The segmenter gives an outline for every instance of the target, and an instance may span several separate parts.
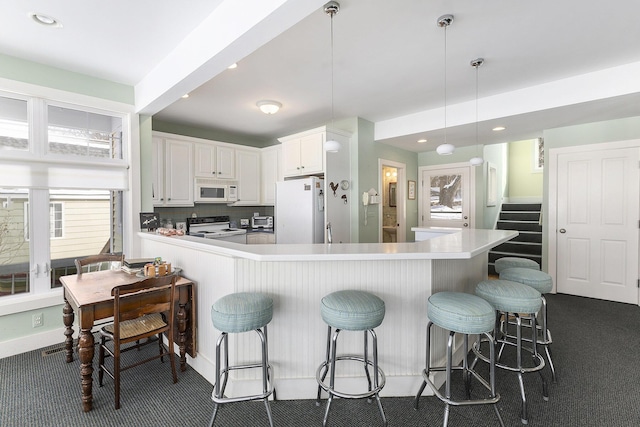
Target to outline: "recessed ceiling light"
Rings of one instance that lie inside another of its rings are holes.
[[[237,68],[238,64],[237,66],[237,63],[235,63],[231,64],[228,68],[229,69],[233,69]]]
[[[188,93],[181,96],[183,97],[180,98],[187,99],[185,98],[189,98],[190,95]]]
[[[420,144],[425,143],[427,142],[427,139],[420,139],[416,141],[418,142],[416,143],[422,143]]]
[[[506,129],[504,126],[498,126],[492,129],[494,131],[502,131]]]
[[[61,28],[62,26],[56,19],[50,16],[38,13],[29,13],[29,16],[37,23],[45,26]]]

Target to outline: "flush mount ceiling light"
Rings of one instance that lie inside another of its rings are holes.
[[[470,65],[475,68],[476,74],[476,126],[475,130],[476,142],[476,151],[478,146],[478,70],[480,66],[484,63],[484,58],[478,58],[471,61]],[[477,156],[470,159],[470,164],[474,166],[478,166],[484,164],[484,160],[481,156]]]
[[[54,18],[44,14],[36,13],[29,13],[29,16],[37,23],[46,26],[51,27],[55,27],[59,28],[63,26]]]
[[[234,69],[238,67],[237,63],[234,63],[229,66],[228,65],[228,69]]]
[[[282,106],[282,104],[276,101],[268,100],[262,100],[264,101],[259,101],[255,104],[259,107],[262,112],[269,115],[277,113]]]
[[[447,43],[446,32],[447,28],[453,21],[453,15],[447,14],[438,18],[437,25],[445,30],[444,34],[444,144],[439,145],[436,150],[439,155],[449,155],[453,153],[455,149],[455,147],[447,142]]]
[[[504,126],[498,126],[492,129],[494,131],[502,131],[506,129]]]
[[[330,16],[330,34],[331,56],[331,121],[332,127],[334,120],[334,55],[333,22],[333,16],[339,12],[340,4],[334,1],[330,1],[329,3],[325,4],[324,9],[325,13]],[[341,148],[341,144],[335,140],[329,140],[324,142],[324,149],[326,152],[337,153]]]

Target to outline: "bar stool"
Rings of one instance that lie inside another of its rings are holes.
[[[542,303],[540,316],[541,320],[538,327],[541,333],[537,343],[544,347],[547,358],[552,375],[552,380],[555,384],[557,380],[555,367],[553,363],[549,346],[552,342],[551,333],[548,328],[547,317],[547,302],[544,294],[551,292],[553,285],[553,280],[551,276],[544,272],[526,268],[509,268],[501,271],[499,278],[516,282],[532,287],[541,293],[541,299]]]
[[[264,400],[270,426],[274,427],[268,397],[272,394],[276,396],[271,380],[272,376],[272,370],[268,360],[267,324],[271,321],[273,313],[273,299],[264,294],[244,292],[226,295],[218,300],[212,305],[211,314],[213,326],[221,332],[216,344],[216,362],[215,383],[212,398],[214,405],[213,413],[209,426],[213,426],[219,408],[222,404],[254,400]],[[261,362],[259,363],[229,366],[228,334],[245,332],[255,330],[261,342]],[[225,397],[224,394],[227,383],[229,370],[260,368],[262,372],[262,392],[258,394],[235,397]]]
[[[493,404],[500,424],[505,427],[497,406],[500,397],[495,390],[495,343],[492,334],[495,323],[495,311],[492,305],[478,296],[457,292],[440,292],[429,296],[427,310],[428,321],[426,331],[426,359],[425,368],[422,373],[423,381],[415,399],[414,408],[418,409],[419,399],[427,383],[438,398],[445,403],[443,427],[448,425],[450,406]],[[467,365],[468,335],[484,335],[490,344],[490,377],[488,382]],[[432,367],[430,363],[430,338],[431,328],[434,324],[450,332],[447,343],[446,366]],[[451,399],[451,370],[462,370],[466,389],[467,400],[460,400],[456,401]],[[464,356],[461,366],[452,366],[452,356],[454,337],[456,333],[463,334]],[[489,399],[470,399],[470,388],[471,376],[477,379],[490,393]],[[445,396],[441,394],[437,386],[431,380],[429,375],[433,372],[441,372],[446,371],[446,381]]]
[[[486,280],[481,282],[476,286],[475,293],[490,303],[496,311],[494,337],[497,343],[502,346],[496,362],[496,367],[510,371],[517,372],[522,401],[521,414],[521,420],[524,425],[528,423],[527,407],[523,379],[523,373],[539,372],[543,386],[543,400],[548,400],[547,382],[541,372],[545,365],[544,360],[537,351],[536,326],[535,313],[541,309],[541,296],[539,292],[531,287],[519,283],[498,279],[496,280]],[[531,342],[531,348],[523,347],[521,312],[532,318],[533,324]],[[515,319],[516,330],[515,341],[511,340],[509,334],[502,334],[498,327],[502,316],[508,319],[511,314]],[[501,354],[506,345],[516,348],[516,361],[515,366],[500,363]],[[478,359],[490,362],[482,353],[480,347],[480,340],[471,346],[476,356],[471,368],[473,368]],[[522,350],[532,352],[533,366],[524,366],[522,359]]]
[[[369,398],[375,395],[384,426],[388,424],[378,392],[384,387],[386,381],[384,373],[378,365],[377,338],[374,329],[382,323],[385,315],[385,305],[383,300],[371,293],[355,290],[343,290],[326,295],[321,302],[321,317],[328,326],[326,356],[324,362],[317,368],[316,377],[318,384],[318,391],[316,405],[319,406],[321,390],[325,390],[328,394],[328,399],[323,420],[323,426],[327,425],[330,407],[334,396],[354,399]],[[344,360],[355,361],[363,363],[368,385],[368,390],[361,393],[349,393],[336,390],[335,385],[336,363]],[[349,355],[337,356],[337,340],[341,330],[352,331],[364,331],[364,352],[363,357]],[[368,333],[372,339],[372,347],[373,361],[369,360],[368,353]],[[373,367],[373,386],[369,370],[369,366]],[[328,386],[324,381],[328,372],[330,377]]]
[[[494,266],[496,273],[500,274],[501,271],[510,268],[527,268],[535,270],[540,270],[540,265],[536,262],[532,260],[526,258],[514,257],[503,257],[498,259],[494,262]]]

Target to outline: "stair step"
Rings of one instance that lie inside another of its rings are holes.
[[[519,230],[519,235],[511,239],[510,241],[515,242],[515,241],[520,242],[542,243],[542,231],[527,231]]]
[[[520,242],[508,241],[497,246],[492,249],[492,251],[531,255],[535,255],[542,256],[542,243]]]
[[[499,216],[499,220],[509,220],[526,221],[530,221],[539,222],[540,212],[520,211],[502,211]]]
[[[542,257],[539,255],[532,255],[513,253],[504,252],[490,251],[488,255],[489,264],[493,264],[498,259],[504,257],[517,257],[530,259],[536,262],[541,265]]]
[[[541,208],[541,203],[503,203],[501,209],[503,211],[535,211],[540,212]]]
[[[496,229],[511,230],[535,231],[542,232],[542,227],[538,222],[514,221],[507,221],[499,220],[496,225]]]

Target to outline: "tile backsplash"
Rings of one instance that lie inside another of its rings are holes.
[[[225,204],[197,204],[193,207],[155,207],[154,212],[158,214],[162,225],[167,219],[171,219],[174,227],[177,222],[183,222],[194,213],[199,217],[224,215],[228,215],[231,221],[236,221],[239,227],[241,218],[251,218],[255,212],[259,212],[260,215],[273,216],[274,210],[274,206],[228,206]]]

